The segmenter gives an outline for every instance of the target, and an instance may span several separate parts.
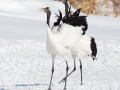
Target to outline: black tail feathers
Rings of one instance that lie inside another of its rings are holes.
[[[59,15],[55,14],[56,16],[57,17],[59,18],[57,20],[54,24],[54,26],[59,26],[60,24],[61,19],[62,21],[62,14],[60,10],[57,11],[59,11]]]
[[[91,38],[91,47],[93,60],[96,59],[97,51],[97,46],[94,38],[92,36]]]

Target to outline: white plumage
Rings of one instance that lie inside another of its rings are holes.
[[[68,74],[67,77],[71,75],[76,69],[76,64],[75,63],[76,57],[78,57],[80,61],[80,65],[81,79],[81,86],[83,84],[82,77],[82,67],[81,58],[85,56],[89,56],[88,55],[92,57],[94,61],[95,58],[97,60],[96,56],[97,52],[97,47],[95,41],[92,37],[88,37],[87,35],[83,35],[77,44],[73,47],[72,47],[71,51],[73,60],[74,60],[74,67],[73,71]],[[60,82],[64,81],[66,77],[64,77]]]
[[[78,43],[73,47],[71,51],[72,53],[72,55],[74,55],[78,57],[80,60],[83,56],[90,55],[92,54],[92,52],[90,45],[91,43],[91,38],[86,35],[83,35]]]
[[[47,40],[46,47],[49,54],[60,55],[64,56],[65,55],[69,53],[70,51],[69,52],[70,48],[71,48],[78,42],[82,35],[83,31],[82,32],[82,27],[76,27],[76,28],[72,26],[67,24],[63,24],[59,30],[60,31],[55,34],[52,33],[48,25],[47,26]],[[69,48],[66,48],[67,47]]]
[[[56,34],[58,31],[59,26],[53,26],[51,30],[53,34]]]

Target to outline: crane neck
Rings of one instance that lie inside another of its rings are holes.
[[[66,17],[68,14],[68,3],[66,3],[65,8]]]
[[[50,20],[51,12],[48,12],[47,15],[47,23],[50,28]]]
[[[65,0],[64,4],[65,6],[65,15],[68,16],[68,6],[69,8],[67,0]]]
[[[52,36],[53,38],[53,35],[50,28],[50,20],[51,12],[49,10],[47,13],[47,25],[46,23],[47,27],[47,41],[51,40],[49,41],[53,40]]]

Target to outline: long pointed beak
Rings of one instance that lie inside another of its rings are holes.
[[[39,11],[44,11],[46,9],[44,8],[39,8]]]

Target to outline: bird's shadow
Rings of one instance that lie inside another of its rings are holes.
[[[17,84],[13,86],[19,87],[32,86],[48,86],[48,84]]]

